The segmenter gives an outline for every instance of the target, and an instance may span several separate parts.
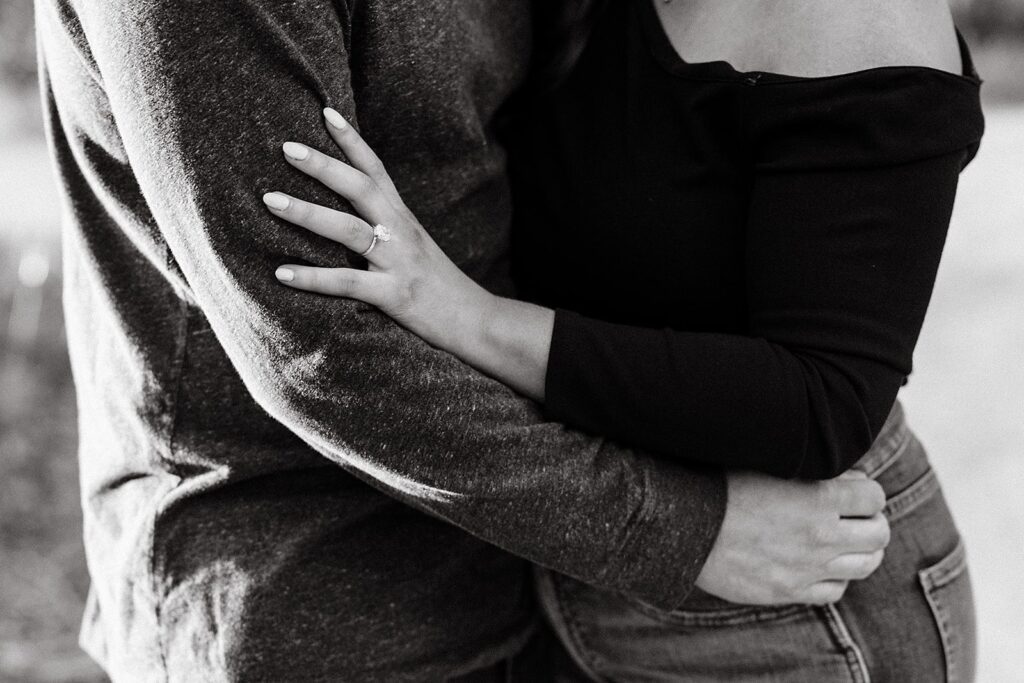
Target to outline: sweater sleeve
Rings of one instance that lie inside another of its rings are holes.
[[[745,248],[747,335],[730,335],[641,328],[607,323],[564,311],[557,312],[546,382],[546,407],[552,417],[665,455],[790,477],[830,478],[846,470],[870,448],[911,368],[912,353],[925,315],[950,219],[959,173],[977,149],[983,127],[976,80],[926,69],[881,69],[836,79],[809,79],[749,87],[744,105],[753,160],[753,186],[750,199]]]
[[[250,393],[266,411],[334,463],[382,491],[518,555],[580,579],[672,607],[684,599],[710,551],[725,509],[723,475],[658,461],[642,453],[544,421],[531,403],[415,337],[375,310],[348,300],[318,297],[279,286],[273,279],[274,268],[287,259],[345,265],[350,253],[268,215],[259,198],[263,192],[279,188],[330,206],[338,199],[283,163],[280,143],[294,138],[330,150],[320,108],[334,106],[359,125],[341,4],[316,0],[136,1],[84,3],[78,12],[132,172],[144,195],[152,218],[188,288],[181,294],[205,316]]]

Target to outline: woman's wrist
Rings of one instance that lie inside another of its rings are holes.
[[[543,401],[545,379],[554,318],[554,310],[521,301],[490,295],[490,299],[482,305],[475,333],[467,338],[471,340],[472,359],[467,362],[534,400]]]
[[[451,302],[454,315],[439,333],[445,338],[446,342],[443,346],[471,365],[478,366],[486,353],[485,346],[489,337],[489,330],[501,299],[467,277],[470,284],[457,299]]]

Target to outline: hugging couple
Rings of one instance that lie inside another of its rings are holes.
[[[968,681],[973,675],[975,625],[964,550],[929,462],[896,402],[929,301],[961,170],[976,153],[982,131],[978,78],[943,0],[673,0],[90,0],[36,0],[42,84],[51,148],[67,200],[64,238],[67,331],[79,401],[85,544],[92,581],[81,643],[115,681]]]

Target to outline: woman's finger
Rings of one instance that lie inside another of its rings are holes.
[[[386,223],[393,222],[391,203],[376,182],[364,173],[349,165],[302,144],[294,142],[285,142],[282,149],[286,158],[291,165],[322,183],[349,201],[363,217],[374,223]]]
[[[842,553],[871,553],[886,548],[892,536],[888,520],[880,513],[870,518],[841,519],[838,523],[839,527],[837,537],[842,538],[842,546],[835,548]]]
[[[331,108],[325,108],[323,112],[329,134],[353,166],[365,174],[377,183],[381,189],[393,193],[393,199],[398,196],[393,183],[382,161],[354,127],[349,124],[340,113]]]
[[[841,555],[833,559],[828,565],[828,571],[831,578],[842,580],[860,580],[868,577],[878,568],[884,557],[884,551],[879,550],[872,553],[852,553]]]
[[[823,581],[810,586],[799,598],[798,602],[820,605],[831,604],[839,601],[842,597],[848,587],[848,581]]]
[[[300,200],[280,192],[264,194],[263,201],[273,213],[290,222],[343,245],[360,254],[368,248],[373,238],[373,228],[363,220],[355,216]],[[368,257],[376,265],[381,265],[376,262],[383,250],[374,249]]]
[[[384,273],[345,268],[323,268],[295,265],[283,265],[276,270],[275,275],[280,282],[294,288],[333,296],[357,299],[383,309],[387,308],[391,286],[391,277]]]
[[[883,488],[875,481],[867,478],[854,475],[849,475],[832,481],[841,517],[872,517],[883,510],[886,502],[886,498]]]

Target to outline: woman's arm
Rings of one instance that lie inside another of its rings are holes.
[[[912,163],[872,169],[759,171],[747,229],[748,335],[732,335],[638,328],[599,321],[563,311],[556,313],[544,407],[551,418],[660,453],[785,477],[828,478],[849,469],[872,445],[911,367],[913,349],[924,318],[949,221],[959,171],[968,153],[966,149]]]
[[[287,266],[291,286],[361,299],[377,305],[426,340],[544,403],[555,419],[664,454],[785,476],[828,478],[850,467],[870,446],[910,368],[913,347],[924,316],[945,237],[959,173],[982,131],[976,87],[965,80],[961,89],[944,87],[952,74],[893,71],[884,91],[839,98],[834,107],[821,107],[815,91],[782,85],[750,90],[751,134],[757,154],[747,251],[749,336],[693,333],[616,325],[488,295],[456,269],[404,208],[393,224],[391,242],[377,241],[368,255],[369,271],[333,271]],[[346,195],[366,216],[383,215],[373,205],[400,202],[371,152],[351,133],[337,137],[348,158],[366,174],[312,151],[292,163]],[[370,224],[291,199],[280,215],[362,252],[373,243]],[[886,111],[885,120],[867,129],[863,125],[878,111]],[[874,144],[862,144],[867,131]]]

